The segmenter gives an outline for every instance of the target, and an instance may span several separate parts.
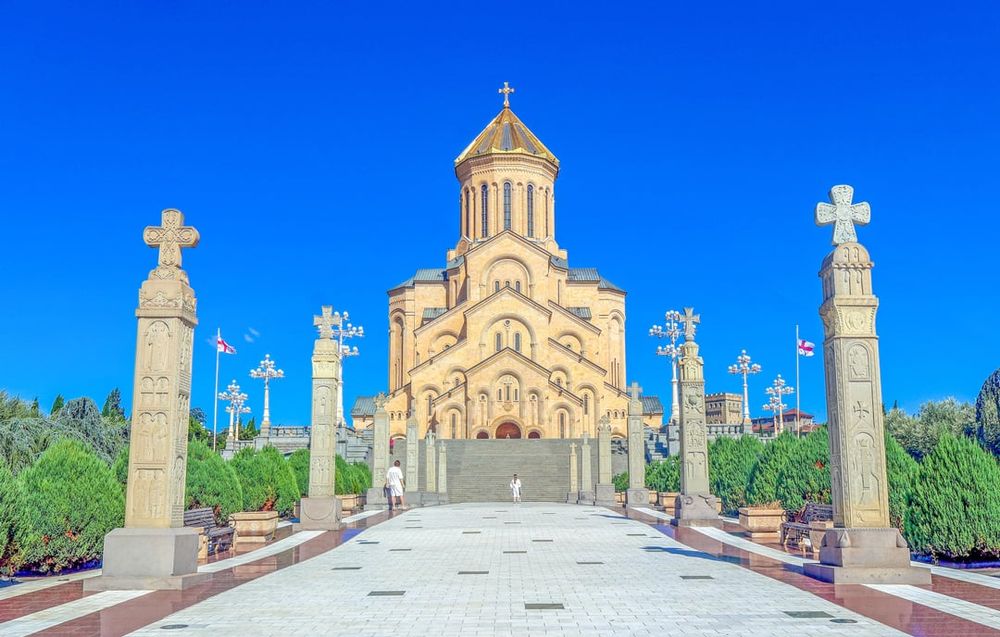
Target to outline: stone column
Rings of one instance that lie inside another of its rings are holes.
[[[366,508],[371,509],[380,509],[388,506],[383,487],[389,464],[389,440],[390,436],[388,414],[385,408],[388,399],[384,393],[379,393],[374,399],[376,410],[374,416],[373,431],[372,487],[367,491]]]
[[[578,470],[577,447],[575,442],[570,444],[569,473],[569,490],[567,496],[567,503],[577,503],[579,495]]]
[[[611,427],[610,418],[606,415],[600,419],[598,426],[598,478],[595,495],[595,505],[607,507],[615,505],[615,494],[613,482],[611,451]]]
[[[341,360],[338,343],[332,339],[332,327],[340,325],[340,316],[332,314],[332,306],[323,306],[321,316],[314,317],[314,324],[319,330],[319,336],[314,343],[312,362],[312,404],[310,438],[310,468],[308,497],[302,497],[300,504],[300,520],[302,530],[334,530],[340,528],[340,504],[335,495],[336,419],[340,390]]]
[[[150,246],[159,248],[158,265],[143,283],[139,291],[138,322],[129,464],[126,493],[125,528],[114,529],[105,536],[103,569],[101,577],[84,580],[84,590],[182,589],[205,580],[210,575],[197,573],[198,531],[184,525],[187,442],[191,386],[193,334],[196,323],[196,298],[181,264],[181,249],[198,245],[199,235],[195,228],[184,226],[182,212],[172,209],[162,210],[162,225],[144,228],[143,239]]]
[[[407,433],[405,490],[409,504],[414,505],[418,504],[419,498],[419,451],[418,426],[412,401],[411,402],[406,429]]]
[[[685,342],[681,347],[682,357],[679,363],[680,434],[681,492],[675,503],[675,518],[672,523],[679,526],[710,526],[721,527],[721,521],[718,517],[716,499],[710,492],[705,408],[704,377],[703,373],[704,361],[699,355],[699,347],[695,340],[695,327],[700,321],[700,316],[693,314],[692,308],[685,308]]]
[[[628,444],[629,487],[626,495],[628,507],[645,507],[649,505],[648,491],[644,485],[646,461],[645,457],[644,430],[642,419],[642,403],[639,395],[641,390],[637,383],[633,383],[630,390],[630,397],[627,422]]]
[[[438,455],[438,474],[437,487],[439,504],[447,504],[448,500],[447,489],[447,448],[444,440],[438,443],[439,450]]]
[[[436,437],[433,431],[428,431],[425,438],[425,492],[430,493],[436,493],[436,445],[435,441]]]
[[[584,430],[581,448],[581,480],[579,496],[580,503],[587,504],[594,504],[594,499],[593,481],[592,477],[591,446],[589,440],[589,433]]]
[[[853,223],[867,224],[871,216],[868,203],[852,204],[853,190],[850,186],[835,186],[830,193],[831,204],[818,203],[815,213],[817,225],[835,224],[834,249],[824,260],[819,275],[822,281],[823,301],[819,311],[824,323],[824,353],[834,527],[825,533],[820,550],[820,562],[806,564],[805,572],[813,577],[838,584],[930,584],[929,569],[911,567],[907,543],[898,531],[889,524],[887,483],[878,341],[875,328],[878,299],[873,293],[871,272],[874,265],[867,250],[858,241]]]

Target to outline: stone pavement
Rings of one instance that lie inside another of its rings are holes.
[[[412,510],[372,528],[331,551],[217,595],[140,630],[137,635],[164,635],[163,626],[177,626],[170,634],[240,635],[599,635],[763,635],[805,633],[812,635],[894,635],[903,634],[802,590],[683,545],[647,525],[606,509],[553,504],[465,504]]]

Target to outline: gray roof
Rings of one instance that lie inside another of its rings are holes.
[[[609,289],[615,291],[621,292],[625,292],[624,290],[603,277],[600,277],[600,281],[598,285],[599,289]]]
[[[648,414],[652,415],[657,414],[664,414],[664,409],[660,399],[656,396],[650,396],[642,395],[640,398],[642,402],[643,414]]]
[[[428,307],[423,310],[422,317],[423,320],[432,320],[438,317],[447,312],[447,308],[441,307]]]
[[[438,268],[423,268],[417,270],[413,276],[391,289],[403,287],[410,287],[416,282],[441,282],[446,280],[447,275],[445,270]]]
[[[376,409],[373,396],[358,396],[351,410],[351,416],[354,417],[373,416]]]
[[[568,281],[591,281],[595,282],[600,281],[601,278],[596,268],[570,268],[568,272]]]
[[[582,319],[586,320],[590,320],[593,316],[589,307],[567,307],[566,309],[573,314]]]
[[[559,257],[553,256],[550,258],[550,262],[554,265],[561,268],[566,269],[568,268],[568,260]]]

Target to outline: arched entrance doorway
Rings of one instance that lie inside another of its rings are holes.
[[[499,425],[496,430],[495,439],[517,439],[521,438],[521,430],[519,426],[512,422],[506,422]]]
[[[541,438],[540,433],[539,431],[535,430],[529,432],[527,438],[530,439],[539,439]]]
[[[478,431],[476,435],[476,439],[487,439],[490,437],[489,436],[488,432],[484,431]]]

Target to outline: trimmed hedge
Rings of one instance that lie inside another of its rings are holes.
[[[777,490],[778,476],[788,461],[792,447],[796,441],[795,437],[789,432],[784,432],[772,441],[765,445],[751,472],[747,493],[747,500],[750,505],[766,505],[778,501]]]
[[[612,481],[616,492],[624,492],[628,490],[629,486],[629,472],[623,472],[613,476]]]
[[[104,536],[112,529],[123,526],[125,505],[123,492],[110,467],[80,442],[68,439],[57,442],[43,453],[35,464],[21,472],[17,479],[24,498],[24,520],[26,528],[24,547],[24,564],[41,572],[58,572],[64,569],[76,567],[101,558]]]
[[[678,455],[672,455],[660,461],[647,464],[645,470],[645,476],[644,483],[647,488],[659,492],[678,492],[680,489],[680,464]]]
[[[801,438],[794,439],[788,450],[787,460],[779,467],[775,491],[776,499],[780,501],[786,510],[796,511],[802,508],[806,502],[829,504],[831,500],[831,485],[828,432],[825,426]]]
[[[919,468],[917,461],[886,431],[885,440],[890,524],[901,530],[905,530],[905,519],[909,501]]]
[[[954,560],[1000,559],[1000,470],[996,458],[973,440],[944,432],[933,450],[925,456],[913,485],[909,508],[904,520],[906,536],[912,549],[935,558],[944,557]]]
[[[763,450],[764,445],[756,436],[744,435],[738,438],[719,437],[708,446],[710,483],[712,493],[722,500],[722,509],[727,512],[733,512],[749,504],[747,493],[752,470]]]
[[[298,488],[302,495],[308,494],[309,486],[310,460],[310,449],[299,449],[292,453],[287,460],[295,476]]]
[[[209,507],[213,509],[217,523],[223,525],[227,523],[231,514],[243,510],[243,492],[241,484],[233,467],[227,463],[204,443],[200,441],[189,441],[188,446],[188,461],[186,474],[185,495],[186,509]]]
[[[0,575],[11,575],[19,568],[22,558],[21,553],[25,538],[24,517],[24,502],[22,492],[13,475],[7,467],[0,463]]]
[[[274,510],[284,517],[290,514],[296,501],[301,497],[294,473],[280,452],[272,446],[265,446],[261,451],[251,448],[244,448],[237,452],[231,462],[243,490],[243,511],[259,511]]]
[[[335,493],[339,495],[352,494],[364,494],[372,485],[371,471],[367,464],[360,462],[348,463],[339,456],[336,456]]]

